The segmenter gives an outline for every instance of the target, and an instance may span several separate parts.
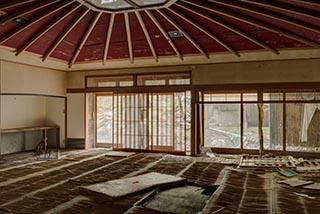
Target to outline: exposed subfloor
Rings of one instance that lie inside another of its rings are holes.
[[[6,156],[0,161],[0,213],[21,213],[25,214],[48,213],[80,214],[95,213],[108,213],[112,214],[121,213],[161,213],[142,206],[137,206],[138,202],[146,196],[148,192],[142,193],[112,202],[101,201],[84,194],[78,187],[137,175],[149,172],[158,172],[187,178],[190,183],[203,186],[220,185],[210,198],[202,213],[242,213],[246,214],[255,213],[301,213],[310,214],[319,213],[320,207],[320,191],[288,186],[276,182],[286,178],[278,173],[275,168],[243,168],[237,169],[235,165],[225,165],[213,162],[211,158],[177,156],[154,153],[137,153],[126,156],[107,155],[110,151],[102,149],[99,150],[64,152],[60,159],[38,161],[28,153],[22,153],[18,155]],[[319,172],[313,175],[309,172],[298,174],[299,179],[320,182]]]

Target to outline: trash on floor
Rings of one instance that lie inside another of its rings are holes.
[[[286,184],[292,187],[298,187],[308,185],[313,183],[313,181],[308,181],[300,180],[297,178],[293,178],[289,179],[278,181],[278,183],[285,184]]]
[[[294,158],[291,156],[274,156],[266,155],[262,156],[256,155],[243,155],[241,159],[238,167],[281,167],[285,166],[288,168],[294,168],[296,167]]]
[[[186,183],[187,181],[185,178],[164,174],[154,172],[141,175],[128,178],[114,180],[102,183],[86,186],[81,187],[81,190],[94,196],[102,197],[107,200],[115,200],[126,196],[138,194],[144,191],[164,186],[181,185]]]
[[[278,170],[279,173],[287,177],[292,177],[297,175],[297,173],[293,170],[286,167],[287,166],[281,166],[283,167],[279,167]]]
[[[320,190],[320,183],[312,183],[314,184],[307,185],[302,188],[315,190]]]

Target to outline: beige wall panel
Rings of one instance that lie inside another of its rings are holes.
[[[65,146],[65,99],[63,98],[50,97],[46,97],[46,124],[49,125],[59,125],[60,127],[60,147],[64,148]],[[55,143],[55,133],[53,133],[53,135],[49,137],[49,141]]]
[[[2,95],[1,98],[1,129],[14,128],[27,127],[34,126],[45,125],[46,119],[46,98],[42,96],[9,95],[8,95]]]
[[[67,77],[65,72],[47,69],[9,62],[1,61],[1,68],[2,76],[1,83],[2,93],[17,93],[40,94],[48,95],[65,96],[67,91],[65,90]]]
[[[67,97],[67,137],[70,138],[84,138],[84,94],[68,94]]]
[[[114,70],[107,70],[79,72],[70,72],[68,75],[68,88],[84,88],[85,75],[108,75],[134,73],[141,73],[156,72],[156,73],[165,72],[192,71],[193,84],[199,85],[204,84],[216,84],[251,83],[265,83],[288,82],[303,82],[320,81],[320,59],[308,59],[304,60],[295,60],[273,61],[228,63],[200,65],[186,66],[175,66],[152,68],[143,68]]]
[[[290,82],[305,82],[320,81],[320,59],[312,59],[308,60],[301,60],[279,61],[254,62],[222,64],[197,65],[193,73],[193,84],[223,84],[246,83],[267,83]]]

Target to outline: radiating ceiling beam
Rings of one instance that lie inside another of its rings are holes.
[[[127,39],[129,54],[130,61],[132,64],[134,60],[133,51],[132,42],[131,33],[130,24],[129,17],[127,11],[126,13],[125,11],[124,16],[126,31]]]
[[[279,54],[279,52],[275,49],[269,45],[258,39],[248,34],[242,30],[234,26],[233,26],[226,22],[220,19],[214,17],[197,9],[194,7],[188,6],[187,4],[181,3],[176,3],[177,6],[184,8],[184,9],[196,14],[199,16],[204,18],[221,26],[243,37],[252,42],[265,49],[270,51],[275,54]]]
[[[318,0],[291,0],[293,1],[304,4],[307,4],[316,6],[320,6],[320,1]]]
[[[11,0],[11,1],[1,4],[0,5],[0,10],[4,10],[9,8],[21,5],[34,1],[36,0]]]
[[[108,52],[110,44],[111,36],[113,28],[114,23],[115,15],[116,14],[112,13],[109,20],[108,29],[106,38],[105,47],[103,59],[103,66],[106,63]]]
[[[310,30],[315,32],[320,33],[320,27],[317,26],[304,21],[302,21],[277,13],[266,10],[246,4],[241,4],[235,1],[221,0],[215,0],[213,2],[238,9],[241,9],[246,11],[264,16],[271,18],[288,23],[296,26]]]
[[[62,0],[46,0],[44,1],[39,2],[41,3],[33,4],[32,6],[22,9],[15,13],[6,14],[5,16],[1,17],[0,18],[0,24],[4,24],[6,22],[16,18],[22,16],[27,13],[31,13],[32,12],[48,6],[60,1]]]
[[[281,3],[281,2],[268,1],[262,0],[241,0],[245,2],[250,2],[250,3],[264,6],[272,8],[277,9],[283,10],[288,12],[297,14],[310,17],[316,19],[320,19],[320,13],[316,11],[311,10],[306,8],[298,7],[293,5]]]
[[[147,10],[145,11],[146,13],[157,27],[169,43],[176,54],[182,61],[183,59],[183,57],[172,40],[168,35],[164,28],[163,27],[150,11]]]
[[[155,60],[158,61],[158,57],[156,53],[155,49],[149,34],[146,26],[140,13],[141,12],[135,11],[135,13],[141,26],[148,43],[151,51]]]
[[[196,41],[182,28],[178,23],[174,21],[171,17],[161,10],[157,10],[159,9],[155,10],[160,14],[171,24],[185,36],[194,47],[203,55],[207,58],[209,58],[208,54],[204,51]]]
[[[244,22],[270,31],[286,37],[300,42],[309,45],[313,47],[320,48],[320,44],[311,40],[294,33],[288,31],[261,21],[236,13],[233,12],[222,8],[217,6],[216,4],[214,5],[196,1],[190,1],[182,0],[182,1],[187,3],[213,12],[216,13]]]
[[[81,40],[81,41],[78,46],[74,52],[72,57],[69,63],[69,68],[72,67],[72,66],[78,57],[82,49],[89,37],[92,32],[92,31],[100,17],[101,17],[102,12],[99,12],[95,14],[90,23],[88,27]]]
[[[21,26],[18,26],[8,33],[0,38],[0,44],[4,43],[5,42],[19,33],[28,28],[34,24],[40,21],[58,11],[74,2],[72,1],[65,3],[63,2],[47,11],[41,14],[29,21],[25,24]]]
[[[81,20],[89,11],[90,10],[89,8],[85,8],[78,16],[74,18],[72,23],[67,27],[65,29],[57,38],[55,41],[46,52],[43,56],[42,62],[43,61],[45,61],[47,59],[63,40],[70,32]]]
[[[27,49],[28,48],[36,41],[51,29],[61,21],[72,13],[80,7],[81,7],[81,4],[75,3],[74,5],[63,13],[53,20],[38,32],[30,39],[17,50],[16,53],[17,56]]]
[[[217,42],[229,51],[235,55],[239,57],[240,57],[240,55],[237,51],[224,41],[216,36],[204,27],[202,26],[194,20],[190,18],[189,17],[184,15],[171,7],[169,8],[167,8],[167,9],[181,18],[195,27],[211,38]]]

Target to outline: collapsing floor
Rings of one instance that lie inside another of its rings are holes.
[[[279,181],[288,179],[277,171],[277,167],[264,167],[254,166],[237,168],[238,165],[225,165],[218,162],[223,158],[187,157],[161,154],[135,153],[118,153],[105,150],[91,150],[93,151],[72,152],[62,155],[60,159],[45,161],[36,161],[25,154],[23,160],[16,157],[16,161],[7,156],[0,161],[0,213],[88,213],[163,213],[160,202],[169,195],[176,200],[169,207],[183,203],[182,197],[176,197],[177,193],[186,195],[213,188],[210,194],[197,195],[200,204],[193,206],[202,209],[201,213],[317,213],[320,209],[320,191],[314,188],[292,187]],[[159,192],[155,188],[115,200],[97,200],[89,194],[84,193],[81,187],[107,182],[117,179],[128,178],[153,172],[180,177],[186,179],[189,185],[180,184],[175,188]],[[314,182],[315,187],[320,181],[319,171],[312,172],[308,170],[307,172],[302,171],[294,178],[302,180]],[[308,162],[300,160],[295,163],[297,168],[310,167]],[[191,214],[197,212],[189,209]],[[232,163],[236,163],[233,156]],[[173,213],[180,213],[178,209]]]

